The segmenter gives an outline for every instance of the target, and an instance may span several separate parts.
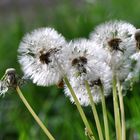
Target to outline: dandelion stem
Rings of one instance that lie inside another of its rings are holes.
[[[39,118],[34,111],[25,98],[22,93],[19,87],[17,85],[16,90],[17,92],[22,101],[29,111],[34,118],[38,124],[42,129],[46,135],[47,135],[50,140],[55,140],[55,139],[51,134],[49,131],[42,122]]]
[[[101,100],[102,104],[103,116],[104,121],[105,133],[105,138],[106,140],[110,140],[109,135],[109,127],[108,123],[107,112],[105,100],[104,91],[102,83],[100,87],[101,93]]]
[[[121,131],[120,116],[118,102],[117,94],[116,85],[116,77],[114,74],[113,79],[113,97],[114,111],[115,122],[116,134],[117,140],[121,140]]]
[[[119,79],[117,79],[118,89],[119,101],[120,105],[121,117],[122,133],[122,140],[126,140],[126,134],[125,121],[125,116],[124,107],[123,98],[122,91],[122,87],[120,83]]]
[[[70,83],[69,84],[69,79],[68,81],[67,77],[64,77],[64,80],[66,84],[69,89],[74,100],[78,110],[80,114],[86,128],[87,132],[87,134],[91,140],[95,140],[94,135],[93,137],[93,133],[87,119],[83,110],[79,102],[73,89]]]
[[[85,83],[87,91],[90,101],[90,102],[92,109],[93,115],[95,119],[96,124],[99,137],[100,140],[104,140],[102,131],[101,126],[98,115],[95,104],[93,100],[93,98],[91,92],[90,85],[89,87],[88,81],[85,81]]]

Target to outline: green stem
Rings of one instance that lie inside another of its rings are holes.
[[[80,114],[86,128],[87,134],[91,140],[95,140],[94,135],[93,137],[93,133],[87,119],[83,110],[79,102],[73,89],[67,78],[68,77],[64,77],[65,84],[66,84],[69,89],[74,100],[78,110]]]
[[[50,140],[55,140],[55,139],[51,134],[49,131],[42,122],[39,118],[34,111],[25,98],[22,93],[19,87],[17,85],[16,90],[20,98],[31,114],[34,118],[38,124],[42,129],[46,135],[47,135]]]
[[[110,140],[109,135],[109,127],[108,123],[107,112],[105,100],[104,92],[103,85],[100,86],[101,92],[101,100],[102,104],[103,116],[104,122],[105,132],[105,136],[106,140]]]
[[[122,91],[122,87],[120,83],[119,79],[117,79],[118,89],[119,101],[120,105],[121,117],[122,133],[122,140],[126,140],[126,134],[125,121],[125,116],[124,107],[123,98]]]
[[[4,74],[2,78],[0,79],[1,81],[4,80],[4,79],[6,75]]]
[[[99,137],[100,140],[104,140],[102,131],[101,126],[98,115],[95,104],[93,100],[93,99],[90,87],[87,80],[86,82],[85,80],[85,83],[88,95],[90,100],[90,104],[92,108],[93,115],[95,119],[96,124]]]
[[[114,74],[113,79],[113,97],[114,111],[115,122],[116,134],[117,140],[121,140],[121,131],[120,116],[118,102],[117,94],[116,85],[116,77]]]

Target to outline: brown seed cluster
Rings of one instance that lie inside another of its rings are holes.
[[[40,58],[39,56],[40,61],[44,64],[49,64],[51,62],[50,57],[50,56],[58,51],[59,50],[55,48],[53,49],[48,50],[45,54],[43,51],[40,51]]]
[[[72,66],[76,66],[79,73],[79,74],[86,73],[87,72],[85,67],[84,66],[86,63],[87,65],[87,58],[83,56],[78,57],[80,58],[76,58],[72,60]]]
[[[40,61],[44,64],[48,64],[52,61],[48,58],[50,57],[50,52],[48,52],[44,54],[41,54],[39,58],[40,58]]]
[[[76,58],[72,60],[72,66],[74,66],[78,64],[78,63],[87,64],[87,58],[83,57],[85,56],[81,56],[78,58]]]
[[[110,47],[111,51],[115,50],[118,51],[118,50],[122,52],[123,52],[123,50],[119,48],[119,44],[123,41],[119,38],[115,38],[111,39],[109,42],[108,40],[108,44]]]

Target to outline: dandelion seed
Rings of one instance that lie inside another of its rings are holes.
[[[26,77],[28,77],[34,81],[32,82],[38,84],[36,85],[46,86],[54,84],[57,84],[62,78],[62,72],[60,69],[58,62],[59,62],[59,58],[61,54],[61,50],[65,43],[66,43],[64,37],[61,36],[63,35],[56,33],[58,32],[53,29],[49,28],[43,28],[35,30],[29,34],[25,35],[25,36],[20,44],[18,51],[19,53],[19,61],[21,65]]]

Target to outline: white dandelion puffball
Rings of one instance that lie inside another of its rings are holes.
[[[63,49],[63,58],[65,61],[63,63],[65,71],[68,76],[76,76],[77,74],[83,76],[81,75],[86,75],[94,71],[94,72],[97,70],[94,70],[94,65],[96,65],[101,62],[105,60],[107,56],[105,51],[95,43],[90,41],[84,40],[78,40],[80,41],[71,42],[64,48]]]
[[[85,80],[88,80],[90,84],[92,92],[93,98],[95,102],[99,102],[100,100],[100,92],[99,94],[100,88],[98,84],[99,78],[105,90],[105,96],[107,96],[110,92],[111,88],[112,74],[110,67],[104,62],[104,58],[105,60],[107,56],[103,49],[95,43],[90,41],[84,40],[80,40],[78,41],[70,42],[68,46],[64,48],[63,52],[65,59],[65,70],[67,74],[67,76],[72,86],[81,105],[85,106],[89,105],[89,100],[85,85]],[[66,96],[70,97],[70,99],[73,103],[74,101],[67,86],[65,84],[65,92]]]
[[[20,43],[18,51],[19,55],[18,58],[20,63],[22,67],[22,69],[25,75],[25,77],[28,77],[33,80],[33,83],[35,83],[38,85],[42,86],[46,86],[58,83],[61,79],[62,77],[62,73],[59,66],[59,59],[61,52],[61,50],[65,43],[66,43],[64,37],[52,28],[41,28],[36,30],[24,36],[21,43]]]
[[[101,44],[102,48],[104,48],[110,59],[108,62],[108,64],[116,74],[122,82],[126,78],[130,72],[131,62],[130,56],[134,54],[136,51],[136,45],[135,34],[136,28],[131,24],[127,23],[123,21],[119,21],[115,20],[116,21],[110,21],[100,25],[95,28],[94,33],[93,31],[90,35],[90,39],[98,43],[99,44]]]
[[[134,52],[136,48],[135,44],[136,45],[135,37],[136,28],[131,24],[124,21],[120,21],[114,20],[116,21],[112,21],[106,22],[96,27],[94,31],[90,34],[90,39],[98,43],[98,44],[102,44],[102,47],[106,49],[111,51],[111,52],[115,51],[119,51],[123,53],[125,53],[127,51],[128,54],[127,55],[134,53]]]

